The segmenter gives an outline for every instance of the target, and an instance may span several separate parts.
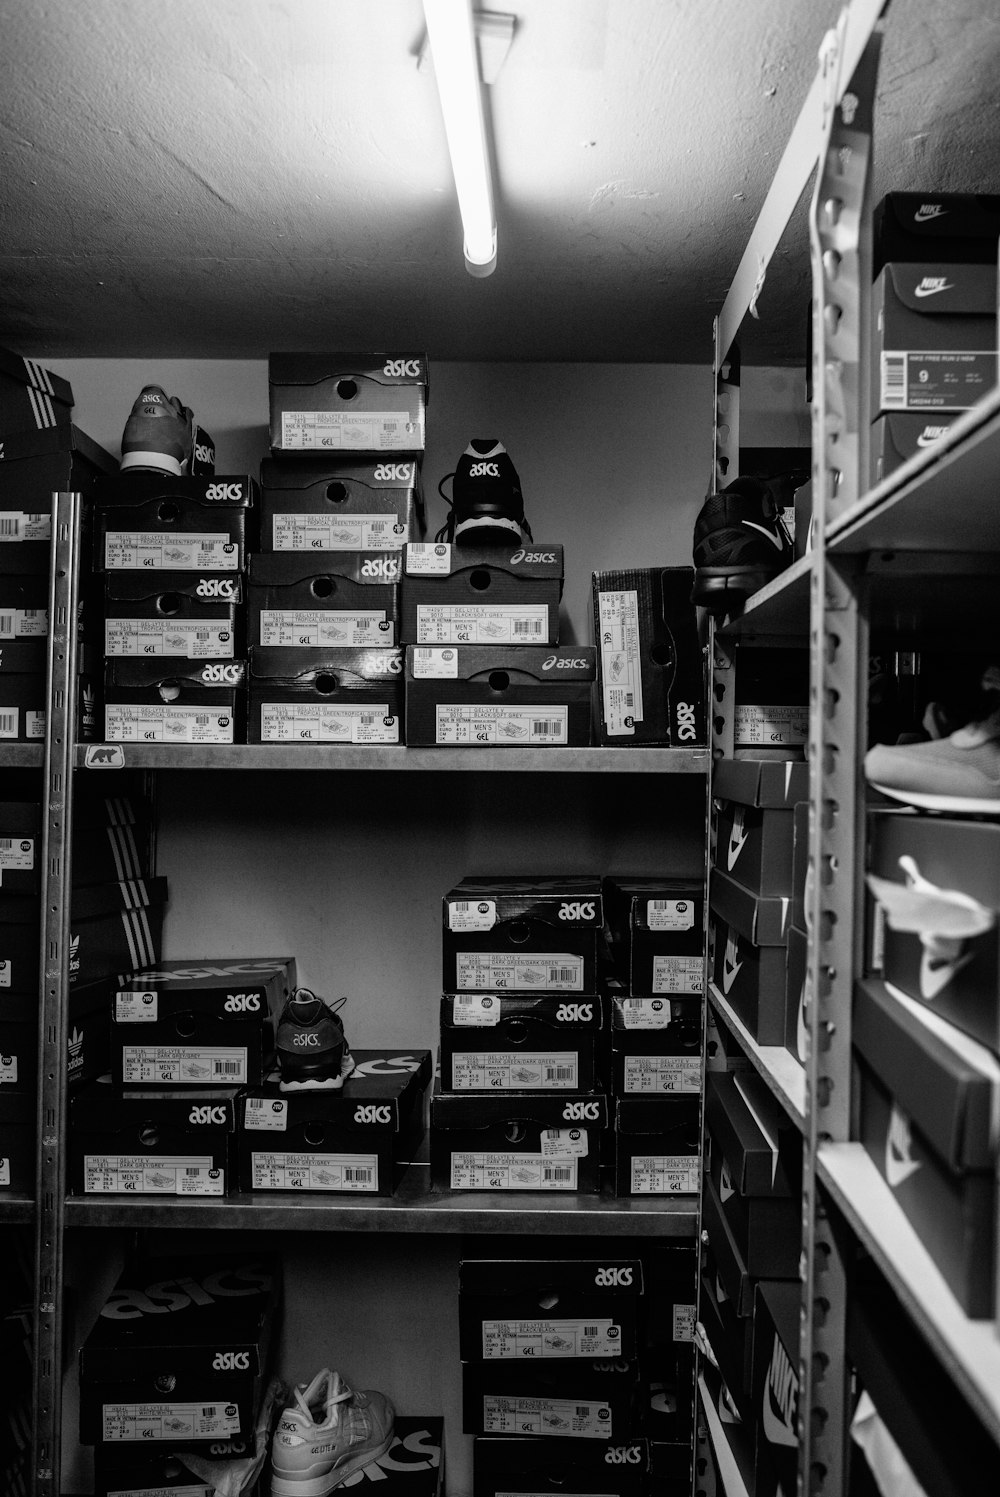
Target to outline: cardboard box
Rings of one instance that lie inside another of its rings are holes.
[[[704,944],[705,890],[703,878],[639,877],[614,876],[603,881],[604,902],[614,970],[631,996],[660,995],[703,995],[705,980]]]
[[[796,1487],[798,1460],[799,1345],[801,1290],[799,1283],[764,1282],[757,1284],[754,1303],[752,1383],[751,1401],[756,1420],[756,1469],[755,1492],[768,1497],[777,1490],[792,1492]]]
[[[650,1456],[648,1441],[640,1438],[609,1446],[588,1441],[557,1442],[534,1436],[476,1436],[473,1447],[474,1497],[537,1497],[541,1493],[573,1492],[578,1497],[643,1497],[647,1490]]]
[[[440,1074],[444,1091],[507,1091],[511,1090],[588,1091],[597,1087],[598,1044],[603,1034],[603,1011],[599,998],[568,1002],[558,995],[494,993],[447,994],[442,997],[440,1019]]]
[[[418,541],[424,533],[424,509],[419,454],[396,454],[390,460],[326,453],[282,456],[261,461],[261,552],[395,551],[409,541]]]
[[[707,744],[705,660],[698,634],[696,609],[690,600],[694,577],[691,567],[618,569],[594,572],[592,582],[594,638],[598,645],[599,699],[597,742],[610,746],[642,744],[689,747]]]
[[[997,376],[997,271],[995,254],[993,264],[951,264],[938,260],[886,263],[874,282],[871,305],[871,418],[888,411],[959,411],[968,409],[995,387]]]
[[[459,1354],[463,1362],[520,1362],[527,1356],[545,1366],[572,1361],[585,1364],[597,1359],[630,1363],[636,1356],[643,1290],[643,1268],[639,1259],[617,1256],[613,1258],[466,1258],[459,1264]]]
[[[248,741],[252,743],[293,743],[402,744],[404,699],[402,650],[386,648],[343,649],[326,646],[322,650],[308,647],[251,649]]]
[[[230,1089],[197,1089],[181,1095],[173,1091],[121,1091],[100,1080],[75,1092],[71,1100],[68,1140],[68,1189],[75,1195],[145,1195],[220,1198],[235,1189],[234,1148],[236,1102]]]
[[[757,896],[715,867],[710,878],[710,948],[713,952],[712,980],[760,1045],[784,1045],[785,1032],[785,977],[787,936],[790,900],[786,897]]]
[[[618,1098],[615,1103],[614,1143],[614,1190],[617,1197],[657,1195],[696,1194],[700,1186],[699,1098],[682,1096],[633,1096]]]
[[[713,1263],[711,1271],[703,1274],[700,1282],[699,1311],[700,1321],[711,1350],[711,1356],[705,1356],[700,1364],[706,1375],[713,1366],[717,1373],[716,1391],[721,1398],[724,1388],[731,1408],[745,1424],[751,1426],[750,1455],[752,1462],[752,1416],[750,1399],[752,1370],[752,1317],[738,1317],[725,1294],[720,1295]]]
[[[0,347],[0,437],[5,441],[10,434],[26,431],[40,431],[69,424],[74,400],[70,383],[33,360]]]
[[[381,453],[423,452],[425,444],[425,417],[428,392],[427,359],[422,353],[281,353],[269,355],[270,446],[273,452],[342,451]]]
[[[808,651],[804,649],[777,647],[770,649],[741,646],[738,653],[733,711],[734,727],[734,745],[736,749],[774,750],[782,758],[800,759],[802,750],[808,739],[809,700]]]
[[[104,682],[104,737],[109,742],[228,744],[246,742],[247,664],[242,660],[211,662],[166,656],[157,658],[113,658],[107,661]]]
[[[248,634],[251,646],[290,648],[350,648],[395,646],[398,642],[400,553],[342,552],[327,556],[295,553],[258,554],[250,558],[247,614]]]
[[[0,445],[0,534],[2,538],[2,572],[20,575],[48,575],[50,561],[52,496],[56,492],[78,492],[89,502],[99,486],[118,470],[118,461],[76,426],[63,424],[41,431],[23,431],[4,437]],[[85,503],[82,516],[83,555],[88,554],[91,532],[89,503]]]
[[[442,988],[448,993],[497,991],[596,996],[598,943],[603,925],[603,898],[600,878],[585,875],[491,876],[464,877],[442,900]]]
[[[150,1024],[179,1014],[200,1013],[219,1018],[241,1014],[268,1018],[276,1025],[284,1003],[296,986],[297,974],[295,957],[220,957],[172,959],[132,971],[114,998],[114,1020],[120,1024]]]
[[[21,1094],[9,1095],[0,1090],[0,1199],[16,1196],[26,1196],[34,1200],[36,1182],[36,1103]]]
[[[801,1136],[755,1073],[706,1075],[705,1104],[705,1137],[706,1167],[717,1190],[721,1210],[733,1234],[747,1271],[752,1277],[791,1278],[798,1275],[801,1246]]]
[[[433,1074],[430,1051],[400,1049],[399,1054],[354,1049],[355,1068],[340,1090],[281,1093],[275,1081],[252,1087],[239,1099],[238,1141],[240,1189],[248,1191],[295,1191],[393,1196],[409,1164],[413,1161],[425,1131],[425,1096]]]
[[[559,641],[559,607],[563,588],[564,564],[562,544],[540,543],[524,547],[468,548],[441,543],[406,546],[401,592],[401,640],[418,645],[460,644],[489,646],[554,645]]]
[[[0,645],[0,742],[40,742],[45,738],[48,704],[47,665],[47,639],[20,639]],[[97,738],[97,704],[100,688],[100,659],[96,652],[84,647],[79,656],[75,707],[76,735],[79,741],[90,742]]]
[[[716,865],[746,888],[765,896],[793,894],[794,806],[808,799],[809,771],[805,763],[752,760],[719,759],[713,767],[712,794],[716,809]]]
[[[106,980],[72,988],[68,996],[67,1065],[66,1072],[68,1086],[78,1086],[107,1071],[109,1064],[109,988]],[[31,1099],[33,1109],[37,1095],[39,1019],[37,994],[11,994],[0,997],[0,1094],[21,1094]]]
[[[10,575],[0,572],[0,642],[5,644],[13,641],[46,639],[48,635],[49,578],[47,572],[33,575]],[[0,563],[4,559],[0,553]]]
[[[95,571],[151,570],[196,572],[200,574],[237,574],[245,568],[247,551],[256,544],[255,527],[260,492],[255,481],[245,474],[174,477],[147,471],[132,470],[100,484],[94,495],[95,523]]]
[[[641,1403],[638,1364],[624,1364],[606,1359],[595,1359],[588,1364],[551,1362],[536,1364],[528,1359],[522,1362],[465,1362],[462,1367],[463,1433],[477,1435],[525,1436],[618,1443],[640,1434]]]
[[[806,932],[793,926],[789,927],[786,964],[785,1007],[785,1025],[784,1046],[803,1067],[808,1063],[809,1025],[806,990],[808,951],[808,937]]]
[[[810,853],[810,802],[805,797],[794,804],[793,811],[792,903],[790,915],[791,925],[802,931],[807,931],[806,901],[808,894],[808,868]]]
[[[894,412],[881,416],[872,423],[870,438],[870,484],[874,487],[888,477],[917,453],[936,444],[946,433],[957,418],[958,413],[936,413],[933,417],[915,412]]]
[[[662,1026],[638,1028],[633,1020],[635,1012],[625,1000],[614,1000],[610,1038],[611,1090],[616,1097],[656,1097],[700,1096],[702,1088],[701,1039],[703,1000],[662,1000],[662,1016],[669,1020]]]
[[[109,572],[104,575],[104,652],[107,657],[183,657],[189,660],[231,660],[245,652],[244,610],[242,604],[242,578],[238,575],[154,570],[150,572]]]
[[[872,226],[872,274],[876,277],[887,262],[973,263],[995,265],[1000,234],[1000,196],[991,194],[930,192],[889,192],[874,208]]]
[[[75,889],[71,899],[69,978],[71,984],[82,986],[151,963],[158,958],[167,885],[164,877],[126,882],[108,882]],[[11,896],[0,900],[0,990],[7,994],[38,994],[40,934],[38,899],[30,896]]]
[[[123,1456],[112,1448],[98,1447],[95,1451],[94,1497],[213,1497],[218,1488],[214,1474],[206,1479],[196,1477],[179,1456],[169,1452],[157,1454],[144,1450],[135,1454],[127,1453]],[[223,1481],[226,1461],[250,1449],[250,1438],[242,1440],[213,1442],[206,1454],[214,1455],[217,1447],[227,1447],[227,1456],[218,1455],[218,1480]],[[261,1488],[256,1485],[249,1490],[249,1497],[261,1497]]]
[[[407,739],[410,745],[527,748],[588,745],[591,740],[593,683],[595,678],[595,652],[587,647],[495,646],[462,645],[438,647],[407,645],[406,654]]]
[[[437,1189],[461,1191],[570,1192],[593,1195],[599,1193],[600,1143],[609,1118],[606,1096],[592,1093],[513,1092],[502,1094],[447,1093],[436,1086],[431,1101],[430,1157],[432,1182]]]
[[[74,799],[71,872],[73,886],[147,878],[150,874],[151,833],[148,820],[139,818],[149,808],[126,797],[91,798],[80,789]],[[38,801],[4,801],[0,803],[0,889],[5,894],[37,895],[41,891],[42,807]]]

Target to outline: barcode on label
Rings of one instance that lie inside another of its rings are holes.
[[[577,1419],[583,1419],[587,1417],[590,1411],[587,1406],[576,1406],[575,1412]]]
[[[201,1172],[199,1167],[186,1167],[184,1170],[184,1174],[188,1177],[197,1177]]]
[[[0,838],[0,851],[10,851],[13,847],[13,839],[9,838]]]
[[[16,732],[17,722],[17,712],[9,711],[11,712],[0,712],[0,735],[12,734]]]
[[[662,900],[654,900],[650,901],[651,908],[655,911],[665,911],[670,910],[673,906],[674,901]]]
[[[556,1066],[546,1068],[545,1073],[545,1078],[547,1081],[558,1080],[568,1080],[572,1078],[573,1074],[573,1068],[568,1066]]]
[[[206,726],[209,721],[209,714],[196,714],[195,719],[196,726]]]
[[[214,550],[214,542],[210,541],[203,541],[199,543],[201,551],[208,553]]]
[[[558,735],[561,726],[558,721],[548,720],[535,720],[532,725],[532,736],[551,736]]]
[[[561,1131],[560,1129],[551,1128],[544,1131],[544,1137],[551,1142],[555,1142],[559,1139]]]
[[[634,707],[634,693],[631,691],[627,691],[624,698],[626,706],[630,708]]]
[[[20,516],[4,515],[0,517],[0,535],[7,536],[16,536],[20,534]]]
[[[572,1177],[572,1169],[566,1166],[556,1165],[548,1165],[543,1166],[542,1177],[543,1181],[569,1181]]]
[[[598,1333],[598,1327],[595,1325],[583,1326],[583,1335],[586,1337],[596,1337]]]
[[[246,1098],[246,1107],[248,1111],[257,1111],[262,1110],[269,1104],[264,1098]]]
[[[217,1411],[216,1406],[208,1406],[202,1408],[202,1418],[210,1418],[214,1417]]]
[[[905,405],[905,382],[906,360],[905,355],[897,355],[885,354],[883,358],[883,387],[882,396],[884,405]]]
[[[205,630],[195,630],[195,638],[200,641],[201,640],[209,640],[209,631]]]
[[[630,1009],[635,1010],[642,1010],[644,1006],[644,1000],[641,998],[630,997],[625,1000],[625,1006]]]
[[[370,1183],[372,1176],[372,1171],[370,1167],[353,1167],[347,1166],[344,1171],[345,1181],[349,1183]]]
[[[239,1061],[217,1060],[214,1063],[214,1075],[235,1075],[240,1073],[241,1066]]]
[[[470,908],[470,901],[454,901],[451,906],[453,910],[459,913],[467,913]]]
[[[576,974],[573,968],[549,968],[549,982],[571,982],[575,980]]]
[[[0,613],[0,637],[7,638],[12,637],[14,632],[14,617],[13,613]]]
[[[541,620],[514,620],[514,634],[539,634],[543,632]]]
[[[362,713],[359,718],[359,722],[362,727],[371,726],[376,720],[376,715],[369,713]]]

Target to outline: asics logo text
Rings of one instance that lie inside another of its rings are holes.
[[[558,913],[558,919],[566,921],[592,920],[595,916],[595,906],[593,901],[578,901],[568,902],[564,901],[560,906]]]
[[[590,1023],[593,1016],[593,1006],[588,1003],[581,1004],[575,1003],[564,1003],[559,1005],[556,1014],[556,1023]]]
[[[228,1370],[249,1370],[249,1353],[245,1351],[241,1352],[230,1352],[217,1352],[212,1363],[212,1368],[217,1371]]]
[[[304,1032],[293,1035],[292,1040],[293,1045],[301,1048],[318,1047],[320,1043],[319,1034]]]
[[[421,366],[419,360],[400,358],[393,359],[389,358],[383,368],[383,372],[387,378],[418,378],[421,372]]]
[[[497,463],[493,462],[479,462],[471,465],[470,472],[470,477],[486,477],[499,478],[499,468]]]
[[[376,560],[371,558],[362,565],[361,572],[362,577],[379,577],[393,580],[398,577],[399,569],[399,562],[394,558],[387,557]]]
[[[234,582],[230,579],[214,578],[201,578],[198,583],[196,589],[197,596],[204,598],[210,598],[215,597],[230,601],[235,599],[236,591]]]
[[[574,1102],[567,1103],[563,1110],[563,1118],[567,1121],[598,1121],[600,1116],[600,1108],[597,1102]]]
[[[626,1464],[637,1465],[641,1463],[641,1450],[636,1446],[630,1447],[609,1447],[605,1454],[605,1463],[615,1465]]]
[[[599,1268],[594,1280],[596,1287],[631,1286],[633,1281],[633,1273],[631,1267],[621,1268],[617,1267]]]
[[[243,497],[243,491],[242,484],[236,483],[214,483],[207,486],[205,496],[208,501],[240,501]]]
[[[204,1105],[195,1105],[191,1109],[188,1120],[192,1126],[205,1126],[214,1124],[223,1125],[227,1120],[225,1108],[220,1106]]]
[[[694,740],[697,735],[695,707],[687,702],[678,702],[677,707],[677,717],[678,739],[683,742]]]
[[[554,564],[557,558],[555,554],[551,552],[527,551],[522,549],[515,552],[510,558],[510,564],[515,565],[522,563],[545,564]]]
[[[587,660],[580,658],[561,658],[552,654],[543,661],[542,669],[546,671],[553,669],[585,669],[588,664]]]
[[[235,994],[227,997],[224,1004],[224,1011],[228,1013],[245,1012],[258,1012],[261,1006],[259,997],[255,994]]]
[[[375,482],[411,481],[413,477],[413,464],[389,464],[383,463],[375,465],[373,477]]]
[[[389,1124],[392,1120],[392,1111],[388,1105],[366,1105],[355,1108],[354,1121],[359,1124]]]
[[[240,666],[235,665],[214,664],[205,666],[201,673],[201,680],[207,683],[222,683],[234,685],[239,683],[241,676]]]

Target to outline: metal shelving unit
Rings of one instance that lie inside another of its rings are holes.
[[[481,773],[684,774],[707,775],[710,757],[706,749],[569,747],[536,749],[427,748],[379,745],[187,745],[126,743],[78,746],[76,753],[77,766],[111,771],[121,768],[162,769],[294,771],[298,770],[445,773]]]
[[[751,1065],[759,1074],[793,1122],[802,1130],[805,1120],[805,1072],[803,1066],[783,1047],[758,1045],[723,995],[711,982],[708,988],[708,999],[715,1013],[738,1043]]]

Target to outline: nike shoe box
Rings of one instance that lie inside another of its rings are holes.
[[[33,360],[0,347],[0,436],[5,442],[10,434],[25,432],[45,432],[52,427],[69,425],[74,401],[71,386],[68,381]]]
[[[426,355],[412,352],[312,353],[270,353],[268,363],[271,452],[322,452],[413,453],[424,451],[428,377]]]
[[[527,748],[589,745],[591,741],[595,652],[588,647],[494,646],[462,645],[438,647],[408,645],[406,651],[407,740],[410,745]]]
[[[723,1210],[719,1192],[710,1174],[705,1172],[702,1182],[702,1228],[706,1233],[716,1280],[716,1296],[719,1301],[728,1303],[734,1315],[742,1321],[753,1315],[753,1297],[756,1280],[749,1273],[735,1234]]]
[[[717,1191],[721,1211],[733,1235],[748,1273],[753,1277],[790,1278],[798,1274],[801,1245],[801,1136],[755,1072],[707,1074],[705,1090],[705,1140],[706,1168]]]
[[[221,1198],[235,1188],[234,1152],[236,1102],[231,1091],[210,1088],[179,1095],[174,1091],[121,1091],[103,1080],[75,1091],[70,1102],[68,1142],[68,1189],[75,1195],[146,1195]]]
[[[705,891],[703,879],[617,876],[603,880],[604,907],[613,970],[631,996],[667,995],[677,997],[703,994],[705,982],[704,943]]]
[[[104,883],[75,888],[71,899],[69,970],[70,983],[81,987],[158,960],[164,908],[167,898],[167,880],[159,878]],[[40,976],[39,960],[40,938],[38,898],[14,895],[0,900],[0,989],[8,996],[16,994],[37,995]]]
[[[808,651],[800,648],[765,649],[742,646],[738,653],[733,706],[734,747],[737,752],[751,750],[745,757],[759,759],[764,751],[773,751],[774,758],[801,760],[808,737],[809,703],[809,668]]]
[[[984,1318],[994,1313],[996,1225],[996,1142],[994,1121],[1000,1107],[1000,1065],[995,1056],[923,1006],[872,978],[854,987],[852,1042],[859,1075],[860,1140],[967,1315]]]
[[[603,570],[592,575],[593,634],[597,647],[598,675],[596,741],[605,746],[655,745],[677,747],[696,747],[707,745],[706,695],[706,662],[698,635],[696,610],[690,599],[695,574],[690,567]]]
[[[79,1351],[79,1442],[122,1452],[144,1447],[202,1450],[235,1437],[251,1435],[277,1337],[280,1306],[280,1258],[271,1254],[250,1255],[233,1249],[207,1256],[136,1257],[123,1271]]]
[[[400,554],[346,551],[328,555],[289,553],[259,554],[251,557],[248,576],[248,632],[251,646],[270,648],[335,648],[394,647],[398,642]]]
[[[607,988],[610,1000],[610,1081],[612,1094],[617,1097],[700,1096],[702,1088],[701,1064],[703,999],[631,998],[618,992],[613,982]]]
[[[13,1196],[25,1195],[33,1199],[36,1185],[36,1100],[21,1094],[7,1094],[0,1088],[0,1200]]]
[[[808,1061],[809,1025],[806,998],[806,988],[808,949],[808,937],[806,932],[793,925],[789,927],[786,962],[785,1011],[785,1026],[784,1047],[804,1067]]]
[[[207,661],[178,656],[144,657],[110,658],[106,663],[104,681],[104,738],[111,743],[230,744],[246,742],[247,664],[242,660]]]
[[[124,571],[104,573],[104,652],[107,657],[181,657],[191,660],[232,660],[245,652],[244,611],[242,604],[242,580],[239,575],[170,571],[136,572]]]
[[[716,821],[716,865],[744,887],[764,896],[793,894],[794,805],[808,801],[810,771],[805,763],[741,759],[719,759],[713,767],[712,790]]]
[[[106,980],[74,987],[68,995],[67,1071],[67,1085],[78,1086],[108,1071],[110,1053],[108,984]],[[26,1095],[34,1108],[37,1093],[39,1012],[37,994],[13,994],[0,997],[0,1093]]]
[[[399,549],[409,541],[418,541],[424,533],[424,509],[419,454],[397,454],[387,459],[355,457],[330,452],[286,455],[261,461],[261,552],[380,552]]]
[[[798,1459],[799,1346],[801,1291],[800,1283],[760,1282],[756,1288],[754,1304],[751,1403],[756,1421],[755,1497],[774,1497],[778,1492],[788,1493],[796,1490]]]
[[[117,460],[74,425],[63,424],[41,431],[21,431],[2,438],[2,488],[0,492],[0,529],[2,572],[9,575],[47,575],[50,567],[52,494],[56,492],[78,492],[89,502],[101,484],[119,469]],[[85,556],[91,534],[89,503],[85,503],[81,520]]]
[[[352,1050],[356,1066],[339,1090],[281,1092],[276,1081],[249,1088],[240,1098],[238,1116],[239,1183],[242,1191],[289,1191],[388,1197],[394,1195],[409,1165],[414,1161],[425,1132],[425,1101],[433,1070],[430,1051],[401,1049],[395,1054],[374,1050]]]
[[[45,737],[48,699],[47,680],[47,639],[21,639],[8,643],[0,643],[0,742],[41,742]],[[90,742],[98,737],[98,700],[100,689],[100,659],[94,651],[84,647],[79,657],[76,699],[76,734],[79,741]]]
[[[603,898],[600,878],[582,875],[552,876],[484,876],[465,877],[443,897],[442,989],[449,993],[489,992],[558,993],[567,997],[597,995],[597,957],[603,922]]]
[[[642,1406],[638,1363],[621,1363],[620,1359],[596,1358],[588,1363],[551,1361],[543,1362],[468,1361],[462,1364],[463,1433],[492,1436],[533,1436],[559,1440],[581,1440],[615,1444],[641,1434]]]
[[[443,994],[440,1015],[440,1074],[444,1091],[592,1091],[598,1085],[598,1046],[604,1034],[603,1007],[600,999],[566,1000],[560,996],[496,992]]]
[[[88,884],[146,878],[150,874],[151,834],[146,803],[128,796],[90,797],[81,789],[74,798],[71,874],[74,887]],[[0,801],[0,894],[36,895],[41,892],[42,808],[38,801]]]
[[[786,977],[786,952],[790,904],[788,897],[756,895],[716,868],[711,871],[709,937],[713,983],[759,1045],[784,1045],[786,1030],[785,1001]]]
[[[893,411],[961,411],[971,408],[995,386],[997,378],[997,270],[995,254],[992,264],[961,264],[935,260],[886,263],[874,282],[871,303],[871,419]]]
[[[792,925],[803,931],[807,930],[806,903],[810,849],[810,802],[805,796],[796,802],[793,809],[792,899],[790,916]]]
[[[436,1083],[430,1106],[430,1151],[432,1183],[437,1189],[459,1191],[571,1192],[593,1195],[599,1194],[601,1142],[609,1121],[608,1099],[602,1094],[528,1091],[490,1094],[444,1092]]]
[[[614,1103],[614,1192],[617,1197],[658,1195],[697,1194],[700,1182],[699,1098],[682,1096],[632,1096],[618,1098]]]
[[[703,1356],[699,1365],[707,1380],[714,1383],[720,1396],[724,1387],[731,1409],[749,1429],[748,1456],[751,1469],[753,1457],[752,1418],[750,1399],[752,1368],[752,1316],[738,1317],[716,1274],[710,1252],[706,1251],[706,1265],[708,1270],[701,1278],[699,1302],[700,1322],[712,1354]],[[716,1379],[709,1379],[709,1371],[715,1369]]]
[[[298,646],[294,648],[256,647],[251,650],[248,743],[333,743],[362,745],[403,743],[404,690],[402,673],[403,657],[400,649],[378,648],[347,649],[328,646],[321,649]]]
[[[957,413],[936,415],[931,420],[924,414],[912,412],[896,412],[881,416],[871,424],[870,442],[871,486],[876,486],[919,452],[934,445],[946,434],[957,417]]]
[[[94,564],[96,572],[140,570],[235,575],[245,569],[247,553],[256,543],[255,527],[260,492],[254,478],[244,475],[174,477],[146,471],[133,470],[101,482],[94,495],[95,529]]]
[[[648,1490],[650,1463],[649,1442],[640,1437],[622,1444],[580,1440],[563,1442],[528,1436],[477,1436],[473,1443],[473,1497],[534,1497],[571,1491],[577,1497],[644,1497]],[[662,1497],[680,1497],[680,1493],[658,1488]]]
[[[876,277],[887,262],[922,262],[996,264],[998,239],[1000,235],[1000,196],[988,194],[927,192],[893,192],[886,194],[874,208],[872,224],[872,274]]]
[[[563,546],[554,543],[478,548],[431,543],[406,545],[401,592],[401,637],[404,642],[419,645],[557,645],[559,638],[559,612],[564,576]]]
[[[460,1261],[458,1304],[459,1355],[463,1363],[515,1362],[523,1365],[526,1356],[547,1367],[574,1362],[581,1372],[595,1359],[622,1364],[634,1362],[639,1345],[644,1289],[642,1261],[622,1256],[611,1258],[467,1258]]]

